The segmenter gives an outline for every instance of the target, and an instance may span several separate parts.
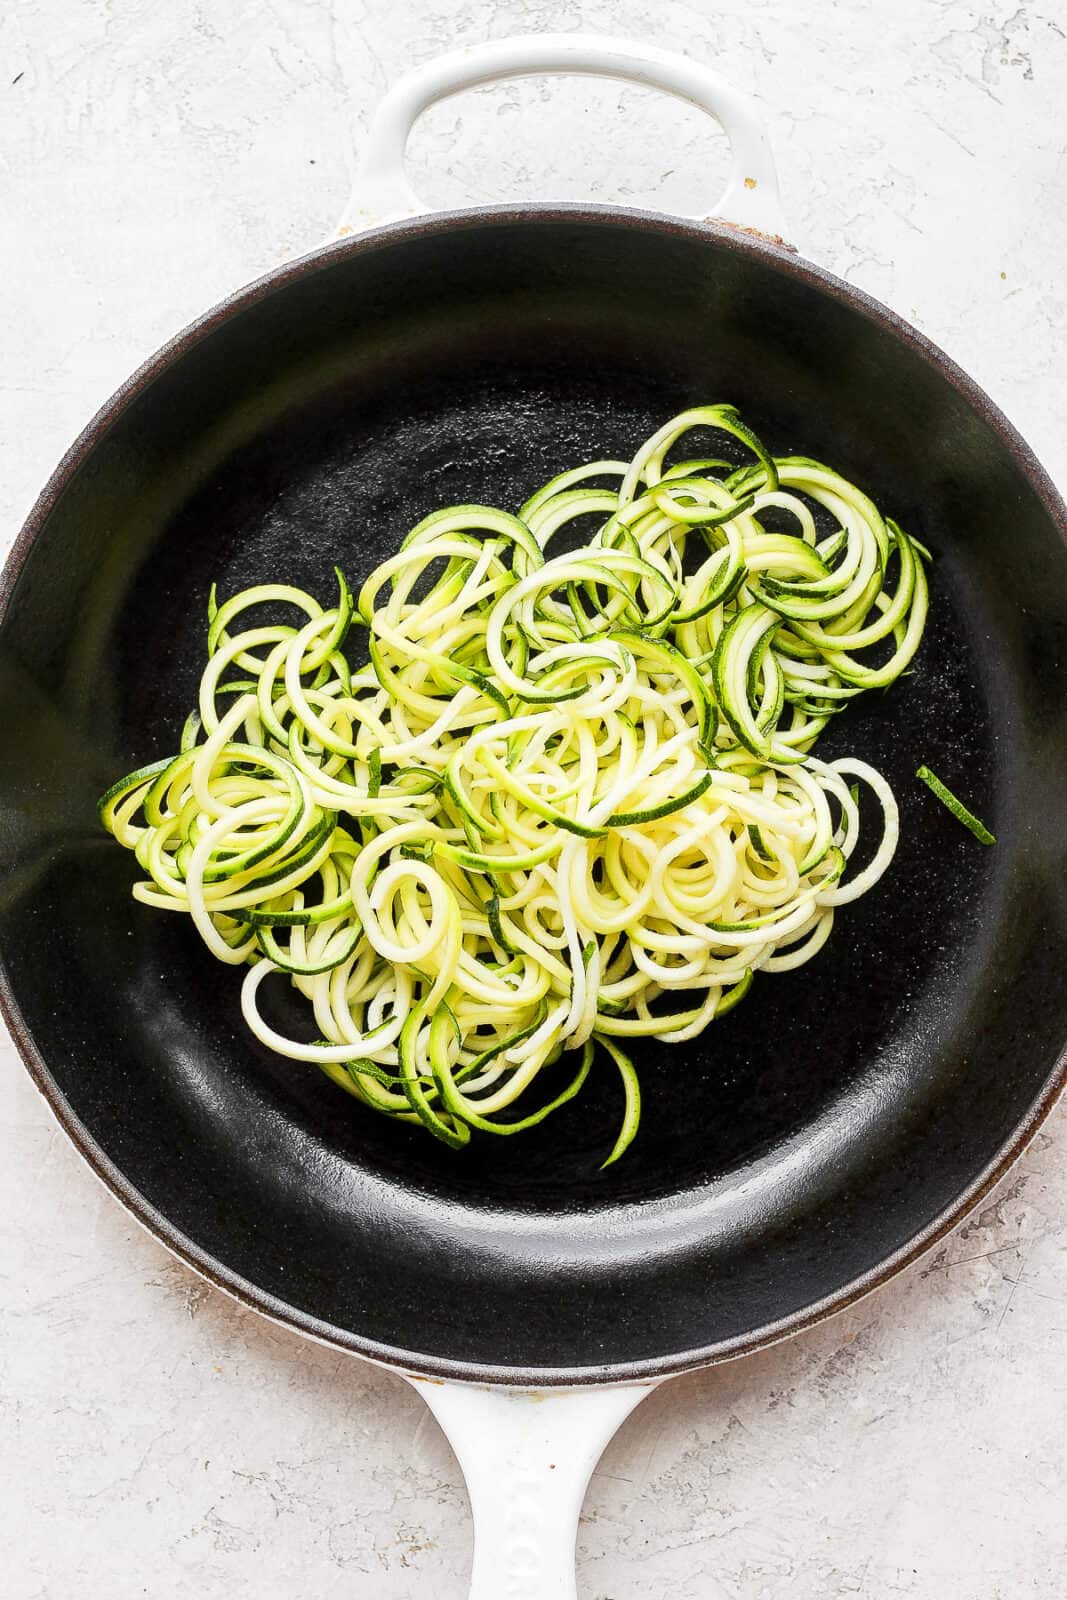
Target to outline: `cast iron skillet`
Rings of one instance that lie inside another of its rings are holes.
[[[1064,508],[1023,441],[961,370],[886,309],[777,244],[736,227],[598,208],[496,208],[396,223],[326,248],[260,280],[193,325],[136,374],[87,428],[50,481],[14,549],[0,592],[0,995],[32,1077],[96,1173],[165,1244],[216,1284],[302,1332],[412,1373],[521,1386],[634,1382],[750,1351],[845,1304],[898,1270],[970,1209],[1029,1140],[1064,1081],[1067,791],[1067,558]],[[827,949],[803,972],[761,981],[748,1001],[693,1044],[641,1052],[646,1108],[638,1142],[618,1166],[599,1172],[621,1108],[609,1073],[536,1132],[451,1153],[416,1131],[364,1112],[313,1070],[263,1052],[241,1025],[234,976],[205,953],[191,927],[130,900],[134,863],[98,829],[93,801],[114,776],[174,749],[201,668],[206,595],[276,576],[327,595],[334,561],[357,583],[426,511],[457,500],[515,506],[552,473],[596,455],[625,456],[665,417],[693,402],[733,401],[774,449],[821,456],[858,482],[934,551],[932,620],[914,673],[885,695],[860,700],[824,738],[826,753],[855,751],[889,776],[902,806],[902,845],[891,873],[859,907],[846,907]],[[739,165],[726,211],[740,221],[774,214],[773,168],[741,102],[696,64],[609,42],[541,37],[441,63],[395,90],[375,130],[364,195],[394,183],[406,126],[423,104],[470,82],[531,70],[591,70],[653,81],[713,109],[730,128]],[[913,778],[926,760],[995,828],[997,847],[983,850]]]

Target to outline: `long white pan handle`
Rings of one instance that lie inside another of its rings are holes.
[[[720,123],[731,143],[732,171],[725,192],[699,215],[725,221],[783,242],[788,236],[771,149],[754,103],[713,70],[695,59],[629,40],[576,34],[541,34],[490,42],[442,56],[406,74],[388,91],[373,116],[353,194],[337,233],[350,234],[378,224],[424,214],[430,209],[411,188],[404,167],[405,146],[416,119],[434,103],[458,92],[504,79],[542,75],[586,75],[626,81],[663,91],[698,107]]]
[[[589,1480],[603,1450],[624,1420],[655,1384],[537,1392],[412,1380],[450,1440],[464,1473],[473,1511],[475,1541],[470,1600],[576,1600],[575,1547],[579,1515]]]

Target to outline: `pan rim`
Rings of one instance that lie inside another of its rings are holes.
[[[517,1367],[458,1360],[387,1345],[331,1324],[251,1283],[176,1227],[127,1179],[73,1111],[25,1023],[0,950],[0,1012],[34,1084],[83,1160],[128,1212],[170,1252],[218,1290],[282,1326],[324,1344],[409,1375],[471,1383],[548,1388],[654,1381],[756,1352],[820,1322],[866,1297],[932,1248],[976,1206],[1025,1151],[1067,1085],[1067,1041],[1027,1113],[985,1167],[952,1202],[887,1257],[820,1300],[748,1332],[701,1347],[638,1360],[579,1367]],[[764,262],[845,304],[896,338],[939,373],[995,433],[1031,487],[1066,546],[1067,509],[1049,476],[1019,432],[979,385],[932,341],[880,301],[784,246],[725,223],[693,221],[617,206],[518,204],[460,209],[392,223],[333,242],[274,269],[235,291],[178,332],[134,371],[94,415],[61,458],[30,511],[0,571],[0,629],[4,622],[21,570],[54,505],[112,425],[155,380],[235,316],[292,283],[351,257],[419,238],[473,227],[571,223],[644,229],[667,236],[688,236]]]

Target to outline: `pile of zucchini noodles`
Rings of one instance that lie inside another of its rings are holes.
[[[755,974],[798,968],[824,945],[838,906],[862,896],[887,869],[898,837],[897,807],[886,780],[860,760],[822,761],[810,752],[822,728],[859,692],[888,685],[906,669],[921,639],[928,603],[922,549],[850,482],[813,459],[771,456],[729,405],[689,409],[656,432],[630,462],[596,461],[556,476],[515,514],[462,505],[428,515],[353,596],[341,573],[333,606],[285,584],[263,584],[209,606],[208,663],[177,756],[130,774],[101,799],[102,821],[144,870],[132,893],[150,906],[187,912],[219,961],[248,967],[241,999],[248,1027],[271,1050],[318,1066],[365,1104],[463,1146],[473,1129],[505,1135],[530,1127],[580,1092],[600,1045],[623,1077],[625,1118],[606,1166],[633,1140],[641,1111],[638,1078],[624,1044],[643,1035],[670,1042],[692,1039],[745,995]],[[271,973],[284,972],[313,1009],[316,1043],[282,1036],[262,1013],[260,989]],[[692,428],[731,435],[752,459],[740,467],[714,457],[667,461]],[[862,871],[846,874],[859,837],[858,782],[869,785],[883,813],[882,835]],[[545,547],[570,521],[594,517],[589,542],[553,555]],[[353,626],[364,632],[370,660],[355,671],[341,648]],[[573,1052],[573,1071],[544,1073],[565,1052]]]

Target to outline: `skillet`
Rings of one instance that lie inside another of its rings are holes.
[[[41,494],[0,581],[0,1001],[30,1073],[86,1160],[138,1220],[211,1282],[296,1330],[414,1377],[457,1446],[476,1508],[475,1597],[573,1595],[572,1532],[596,1453],[651,1382],[753,1350],[814,1322],[885,1281],[964,1216],[1026,1145],[1065,1082],[1067,513],[1025,443],[963,372],[895,315],[786,246],[772,158],[749,103],[697,62],[614,40],[545,35],[472,49],[411,74],[388,95],[372,127],[355,204],[333,243],[238,292],[149,360],[90,424]],[[96,827],[94,800],[112,778],[173,748],[200,671],[206,596],[276,576],[325,594],[335,560],[357,583],[429,509],[462,500],[514,506],[559,469],[598,456],[628,456],[663,418],[695,402],[734,402],[775,451],[817,455],[856,481],[934,551],[931,622],[914,672],[884,697],[867,696],[824,736],[821,754],[856,753],[885,772],[901,801],[902,843],[892,870],[811,966],[768,983],[696,1042],[640,1052],[646,1106],[638,1142],[619,1165],[599,1172],[620,1111],[609,1074],[538,1130],[452,1154],[417,1131],[359,1112],[321,1076],[262,1051],[242,1027],[233,984],[186,927],[129,899],[132,864]],[[734,175],[712,221],[667,218],[607,207],[492,207],[426,218],[403,178],[403,146],[413,119],[439,96],[500,77],[565,70],[626,78],[687,98],[721,120],[733,143]],[[983,851],[913,778],[927,760],[998,833],[997,848]]]

